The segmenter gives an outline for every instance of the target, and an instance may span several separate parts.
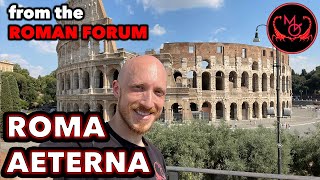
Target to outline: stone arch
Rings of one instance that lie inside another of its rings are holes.
[[[249,88],[249,76],[247,72],[245,71],[244,71],[241,76],[241,87],[244,87]]]
[[[95,78],[95,88],[103,88],[104,84],[103,86],[103,72],[102,71],[98,69],[95,73],[94,80]]]
[[[249,106],[248,102],[243,102],[242,105],[242,119],[245,120],[249,120]]]
[[[88,72],[86,71],[83,72],[83,77],[82,82],[83,80],[82,85],[83,83],[83,89],[88,89],[90,86],[90,76]]]
[[[116,69],[111,69],[109,72],[109,76],[108,77],[110,84],[109,88],[112,88],[113,81],[118,79],[119,71]]]
[[[74,112],[79,112],[79,105],[76,103],[75,102],[73,109]]]
[[[262,104],[262,118],[267,118],[267,104],[268,103],[264,102]]]
[[[252,109],[252,118],[258,118],[259,116],[259,105],[257,101],[256,100],[253,104]]]
[[[262,91],[267,91],[267,75],[268,74],[264,73],[262,75]]]
[[[201,109],[202,113],[202,119],[210,120],[211,118],[211,110],[212,106],[210,102],[205,101],[202,105]]]
[[[216,103],[216,119],[223,119],[224,117],[224,106],[222,102],[220,101]]]
[[[196,103],[192,102],[190,104],[190,110],[193,111],[198,111],[198,105]]]
[[[74,89],[79,89],[79,77],[78,73],[74,73],[73,78],[73,83],[74,81],[73,88]]]
[[[85,114],[89,112],[90,112],[90,105],[87,103],[86,102],[83,106],[83,113]]]
[[[275,78],[273,72],[270,76],[270,88],[273,89],[274,89],[274,81],[275,83],[274,78]]]
[[[286,103],[284,100],[282,103],[282,109],[281,107],[282,111],[282,115],[283,114]]]
[[[65,84],[64,79],[64,75],[62,75],[60,81],[61,89],[62,91],[65,90],[65,87],[64,84],[65,86],[64,82]]]
[[[197,88],[197,73],[194,71],[189,71],[187,74],[188,87],[191,88]]]
[[[287,101],[286,104],[286,108],[289,108],[289,101]]]
[[[286,92],[289,93],[289,78],[290,77],[286,76]]]
[[[259,70],[258,62],[256,61],[254,61],[252,65],[252,70]]]
[[[231,120],[235,120],[238,119],[237,114],[237,104],[235,103],[231,103],[230,108],[230,118]]]
[[[237,73],[235,71],[231,71],[229,74],[229,83],[231,83],[230,86],[232,88],[237,88]]]
[[[182,87],[182,76],[181,72],[177,71],[175,71],[174,74],[174,78],[176,85],[176,87]]]
[[[285,71],[285,66],[283,64],[282,68],[282,72],[284,75]]]
[[[255,73],[254,72],[252,79],[252,90],[253,92],[257,92],[259,89],[258,79],[258,75]]]
[[[209,72],[203,72],[202,75],[202,90],[210,90],[211,88],[211,82],[210,84],[211,80],[211,76]]]
[[[270,103],[270,107],[274,107],[274,102],[272,100]]]
[[[201,69],[203,70],[207,69],[211,69],[211,64],[209,60],[207,59],[205,59],[201,61]]]
[[[224,84],[224,73],[222,71],[218,71],[216,74],[216,90],[223,90],[225,89]]]
[[[66,90],[70,90],[71,83],[70,74],[67,74],[66,77]]]
[[[282,91],[284,94],[286,85],[285,82],[285,76],[282,76]]]
[[[102,105],[99,103],[97,103],[96,106],[96,112],[97,112],[102,115],[100,116],[103,116],[103,105]]]
[[[182,106],[178,103],[173,103],[171,107],[173,114],[173,121],[180,122],[182,121]]]

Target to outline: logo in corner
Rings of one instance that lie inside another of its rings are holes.
[[[314,42],[317,36],[318,30],[317,21],[312,11],[305,6],[301,4],[295,3],[285,3],[276,8],[270,15],[268,19],[267,26],[267,31],[268,37],[271,43],[280,51],[290,54],[295,54],[300,53],[308,49]]]

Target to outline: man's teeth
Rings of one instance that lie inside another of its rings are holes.
[[[139,115],[146,116],[150,114],[150,112],[136,111]]]

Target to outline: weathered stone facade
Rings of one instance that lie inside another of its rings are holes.
[[[167,122],[178,121],[188,121],[196,119],[206,119],[210,121],[228,120],[247,120],[268,118],[266,111],[268,107],[276,107],[276,80],[274,67],[275,53],[274,49],[255,46],[231,43],[200,43],[185,42],[181,43],[165,43],[159,54],[154,51],[145,52],[155,56],[161,60],[168,72],[168,86],[166,100],[161,119]],[[117,101],[112,92],[112,81],[116,79],[119,71],[126,60],[137,55],[128,52],[123,49],[117,49],[114,41],[98,41],[91,39],[87,41],[82,40],[74,41],[59,41],[57,48],[58,57],[57,84],[57,101],[58,110],[67,112],[74,111],[86,112],[91,111],[98,111],[102,113],[106,121],[115,113]],[[74,21],[74,23],[85,24],[111,24],[112,20],[107,17],[101,0],[93,0],[87,1],[75,0],[69,2],[71,7],[82,7],[86,12],[85,19],[79,22]],[[292,106],[291,69],[289,65],[289,56],[285,54],[280,55],[281,62],[280,95],[281,109]]]
[[[0,61],[0,71],[3,72],[13,72],[13,70],[14,64],[9,62],[10,61],[5,60],[1,60],[3,61]]]

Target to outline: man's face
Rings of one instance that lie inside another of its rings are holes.
[[[166,90],[166,73],[160,68],[153,64],[149,66],[145,66],[141,65],[135,65],[130,68],[130,71],[126,77],[124,77],[124,83],[121,83],[120,88],[120,94],[118,102],[118,108],[119,114],[121,118],[128,127],[129,129],[138,134],[141,135],[147,132],[151,127],[154,122],[158,119],[161,114],[164,103]]]

